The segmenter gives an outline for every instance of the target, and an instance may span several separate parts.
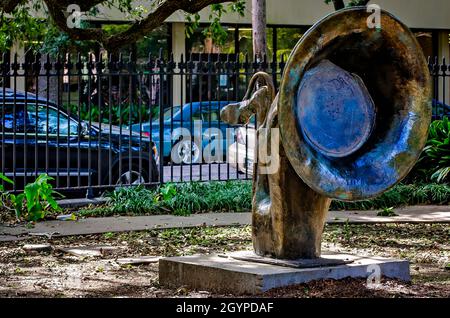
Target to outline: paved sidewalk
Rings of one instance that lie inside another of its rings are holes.
[[[32,236],[44,236],[51,237],[94,234],[113,232],[120,232],[133,231],[204,226],[220,226],[247,225],[251,224],[251,213],[209,213],[207,214],[198,214],[186,217],[167,215],[118,217],[92,218],[81,219],[77,221],[49,221],[37,223],[34,228],[28,229],[23,225],[11,227],[0,224],[0,241],[10,241],[26,239]],[[450,206],[415,206],[406,208],[393,210],[399,216],[391,217],[377,217],[377,211],[345,211],[341,212],[331,211],[328,216],[328,223],[417,223],[450,223]]]

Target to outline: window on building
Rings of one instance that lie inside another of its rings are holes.
[[[150,53],[154,56],[158,56],[161,49],[164,55],[167,59],[170,49],[170,38],[171,40],[170,27],[166,24],[165,24],[155,29],[149,34],[135,43],[126,46],[120,49],[119,53],[121,53],[125,61],[132,53],[139,63],[145,63],[147,60]],[[129,24],[102,24],[102,27],[107,33],[112,34],[122,32],[129,28]]]
[[[246,28],[240,27],[238,31],[238,52],[241,54],[248,54],[250,59],[253,55],[252,31],[252,29],[250,28]]]
[[[150,53],[153,56],[158,56],[161,49],[164,57],[168,57],[170,48],[170,41],[171,37],[169,25],[164,24],[151,32],[151,33],[140,40],[136,44],[136,50],[137,58],[138,62],[145,62],[148,58]]]
[[[233,78],[223,74],[200,75],[201,71],[197,69],[193,69],[195,74],[186,79],[186,100],[196,102],[196,101],[223,100],[233,98]],[[211,60],[216,61],[219,57],[223,61],[227,60],[227,54],[234,54],[236,51],[236,45],[235,41],[236,33],[236,28],[227,26],[224,26],[227,33],[227,40],[222,44],[215,43],[211,38],[206,35],[203,28],[198,28],[193,34],[186,38],[186,50],[188,54],[194,60],[199,60],[202,54],[212,54]],[[203,62],[207,58],[203,56]],[[212,90],[209,88],[217,88]]]
[[[276,27],[276,40],[275,38],[273,46],[276,50],[277,60],[280,60],[283,54],[287,58],[297,43],[303,35],[306,32],[307,28],[288,28]]]
[[[238,50],[241,56],[241,60],[247,53],[251,61],[254,55],[253,48],[252,29],[248,27],[240,27],[238,33],[239,45]],[[274,30],[271,26],[266,29],[266,36],[268,52],[268,56],[269,60],[272,57],[274,44],[273,46],[274,37],[273,39]]]
[[[428,32],[419,31],[415,32],[414,33],[414,34],[419,43],[422,48],[425,57],[432,56],[434,56],[436,53],[433,48],[434,46],[433,40],[433,36],[432,32]]]
[[[204,53],[227,54],[231,54],[235,53],[235,43],[234,41],[236,28],[224,26],[227,33],[227,38],[223,44],[216,43],[209,37],[204,33],[205,28],[199,28],[192,33],[186,40],[186,46],[187,52],[191,52],[194,54]]]

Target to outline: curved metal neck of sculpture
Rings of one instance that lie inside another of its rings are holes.
[[[258,255],[284,259],[315,258],[320,256],[322,233],[331,199],[316,193],[299,178],[286,157],[282,143],[277,143],[277,149],[270,149],[272,157],[278,153],[279,169],[273,174],[261,173],[265,165],[260,163],[255,164],[253,179],[252,228],[254,250]],[[228,105],[221,113],[221,118],[231,124],[247,124],[252,116],[256,115],[259,120],[257,124],[256,137],[258,144],[263,141],[267,144],[271,144],[272,133],[278,129],[278,96],[274,96],[275,89],[270,75],[259,72],[252,77],[245,99],[240,103]],[[257,144],[254,151],[261,149]],[[263,84],[257,88],[256,83]],[[255,153],[255,158],[260,156]]]

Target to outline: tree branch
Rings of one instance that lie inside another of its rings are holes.
[[[11,13],[17,5],[24,1],[12,0],[0,0],[0,11],[4,12],[5,13]]]
[[[162,24],[171,15],[179,9],[188,13],[195,13],[212,4],[216,4],[228,2],[235,2],[236,0],[165,0],[143,19],[132,24],[130,28],[120,33],[109,36],[101,29],[85,29],[69,28],[67,24],[66,11],[68,2],[78,2],[81,8],[81,0],[73,1],[75,0],[44,0],[47,6],[50,15],[58,27],[69,35],[73,40],[90,40],[99,42],[107,49],[113,51],[121,47],[134,42],[138,40]],[[85,8],[92,7],[93,3],[98,4],[106,0],[92,0],[90,1],[84,1]]]
[[[101,29],[86,29],[70,28],[67,23],[67,19],[65,15],[67,7],[64,3],[57,0],[45,0],[46,5],[50,15],[57,27],[61,30],[69,34],[70,37],[74,40],[95,40],[101,43],[105,41],[106,37],[104,33]]]

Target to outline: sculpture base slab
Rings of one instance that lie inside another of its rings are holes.
[[[274,288],[289,286],[305,283],[315,280],[353,278],[366,278],[375,271],[370,265],[378,265],[382,276],[410,282],[410,276],[409,261],[390,259],[378,257],[361,257],[356,255],[331,253],[322,255],[323,259],[343,260],[344,264],[332,266],[328,265],[315,267],[298,268],[261,262],[250,261],[241,259],[241,255],[248,255],[248,252],[238,252],[224,255],[205,255],[162,258],[159,262],[159,281],[161,285],[171,288],[176,288],[183,286],[199,290],[206,290],[218,293],[231,293],[235,295],[244,294],[258,294]]]
[[[278,266],[296,268],[315,268],[335,266],[349,264],[353,262],[355,258],[346,257],[342,257],[342,255],[337,254],[324,256],[314,259],[303,259],[291,260],[279,259],[268,257],[263,257],[258,255],[251,251],[240,251],[238,252],[230,253],[226,255],[219,255],[219,257],[232,258],[237,260]]]

